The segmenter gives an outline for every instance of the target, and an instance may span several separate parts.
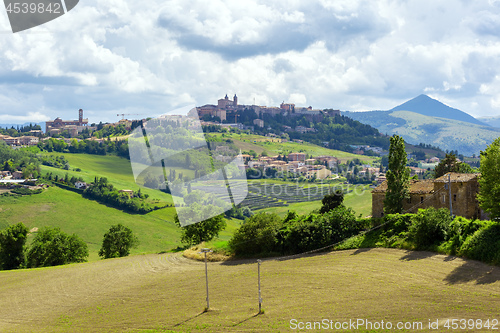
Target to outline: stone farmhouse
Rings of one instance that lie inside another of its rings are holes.
[[[403,208],[405,213],[416,213],[419,209],[423,209],[433,207],[437,209],[442,208],[450,209],[450,198],[454,215],[472,219],[487,218],[480,209],[476,196],[479,190],[478,180],[479,174],[449,173],[436,179],[428,180],[410,180],[410,188],[409,186],[410,197],[403,202]],[[387,181],[384,181],[372,191],[372,217],[381,217],[384,215],[383,210],[384,201],[387,189]],[[451,199],[450,192],[448,187],[451,183]]]

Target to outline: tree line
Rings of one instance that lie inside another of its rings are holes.
[[[108,182],[107,178],[103,177],[100,178],[96,177],[93,183],[83,191],[82,197],[95,200],[119,209],[133,213],[145,214],[154,210],[154,207],[142,200],[148,198],[148,194],[142,194],[141,191],[134,192],[132,197],[126,193],[120,193],[112,184]]]
[[[101,141],[89,140],[83,140],[79,141],[75,138],[71,139],[70,144],[66,143],[63,139],[49,138],[49,139],[41,141],[37,144],[40,150],[50,152],[73,153],[83,153],[97,155],[105,155],[112,154],[129,159],[129,150],[127,141],[121,140],[116,141],[106,140]]]
[[[87,244],[79,237],[75,234],[70,235],[64,232],[60,228],[54,227],[45,227],[38,231],[33,231],[35,235],[31,243],[27,246],[28,235],[32,232],[21,222],[10,226],[0,231],[0,269],[5,270],[54,266],[75,263],[86,262],[89,255]],[[119,224],[113,226],[104,234],[101,248],[98,255],[103,259],[121,257],[129,255],[131,249],[138,245],[138,240],[130,228]]]

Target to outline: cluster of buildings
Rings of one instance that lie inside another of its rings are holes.
[[[0,140],[4,141],[7,144],[11,146],[28,146],[37,145],[39,141],[39,138],[35,136],[28,136],[12,137],[8,135],[1,135],[0,133]]]
[[[352,145],[350,146],[354,149],[353,152],[355,154],[363,155],[366,151],[371,151],[375,153],[381,155],[379,156],[387,155],[387,152],[384,152],[382,147],[372,147],[368,145]]]
[[[89,128],[88,125],[88,119],[83,119],[83,110],[79,108],[79,116],[78,120],[63,120],[59,117],[52,121],[46,121],[46,134],[50,135],[54,135],[59,134],[64,131],[68,131],[71,137],[75,137],[85,129]]]
[[[326,112],[329,116],[340,115],[340,110],[335,110],[325,111],[317,109],[313,109],[311,106],[307,107],[296,107],[295,104],[287,103],[281,103],[280,107],[271,107],[255,105],[250,105],[238,104],[238,98],[236,93],[231,101],[227,95],[217,101],[217,105],[211,104],[207,104],[196,108],[199,117],[201,118],[207,115],[220,118],[221,121],[226,121],[229,119],[235,123],[238,123],[238,111],[242,111],[246,109],[252,109],[259,118],[254,121],[254,126],[263,127],[264,123],[262,117],[265,113],[274,116],[279,114],[283,115],[298,116],[305,116],[312,119],[317,117],[320,121]]]
[[[280,155],[271,157],[261,156],[257,159],[252,160],[252,156],[248,155],[241,155],[245,161],[245,167],[247,168],[274,169],[281,173],[291,172],[292,173],[299,174],[309,179],[313,178],[320,179],[324,179],[331,176],[333,172],[329,169],[336,168],[339,162],[337,158],[330,156],[320,156],[307,159],[306,153],[290,153],[285,160]]]
[[[476,197],[479,190],[478,180],[479,174],[448,173],[436,179],[422,180],[411,180],[409,190],[410,195],[408,199],[403,201],[403,210],[407,213],[416,213],[420,209],[424,209],[433,207],[437,209],[442,208],[451,208],[453,215],[460,216],[470,219],[483,219],[487,218],[480,208]],[[384,214],[384,201],[387,190],[387,182],[385,181],[372,191],[372,217],[382,217]]]
[[[12,172],[8,171],[0,171],[0,180],[5,180],[3,181],[10,180],[19,180],[23,179],[23,173],[20,171],[16,171]]]
[[[284,125],[286,126],[283,126],[285,132],[289,132],[294,131],[304,134],[305,133],[313,133],[318,131],[316,129],[302,126],[299,125],[294,128]]]

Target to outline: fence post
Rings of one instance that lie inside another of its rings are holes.
[[[257,260],[258,266],[258,288],[259,306],[259,312],[257,313],[261,314],[262,312],[262,304],[261,291],[260,274],[260,270],[261,262],[263,262],[259,259]]]
[[[210,310],[209,309],[209,293],[208,282],[208,278],[207,259],[207,253],[212,252],[212,250],[206,248],[202,248],[200,253],[204,253],[205,258],[205,262],[206,288],[206,300],[207,304],[206,311]]]

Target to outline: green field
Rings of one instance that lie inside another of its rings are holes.
[[[358,217],[361,213],[362,218],[371,214],[371,189],[366,189],[366,186],[361,186],[361,185],[352,192],[345,195],[343,204],[348,207],[352,208]],[[294,211],[299,214],[306,214],[314,210],[321,208],[321,200],[314,201],[293,203],[288,206],[267,208],[261,210],[262,212],[277,213],[279,216],[284,217],[288,211]]]
[[[54,154],[59,155],[63,155],[68,161],[71,167],[69,171],[46,166],[42,166],[43,172],[50,172],[63,178],[66,173],[70,176],[82,177],[87,181],[93,181],[95,176],[107,177],[109,181],[119,189],[127,189],[138,190],[140,187],[135,183],[129,161],[123,158],[112,156],[105,156],[81,154]],[[361,194],[357,190],[356,195],[352,194],[347,195],[345,199],[345,204],[364,216],[371,214],[371,196],[368,192]],[[306,213],[319,207],[320,203],[316,199],[309,202],[289,203],[289,206],[270,208],[264,209],[271,212],[274,208],[278,214],[284,214],[289,210],[295,210],[299,213]],[[268,179],[264,180],[251,180],[249,184],[265,184],[290,185],[298,185],[302,187],[307,187],[328,186],[325,184],[284,182],[279,180]],[[149,194],[151,198],[156,198],[164,202],[172,203],[171,196],[160,191],[144,188],[140,190]],[[163,210],[154,213],[156,216],[171,220],[171,215],[170,213],[162,217]],[[77,168],[81,168],[80,173],[72,170]]]
[[[179,244],[180,234],[178,227],[173,224],[174,208],[167,208],[144,215],[129,214],[84,198],[79,194],[56,187],[52,187],[40,194],[18,198],[10,197],[0,197],[0,219],[11,224],[22,222],[29,228],[40,228],[45,226],[60,227],[64,232],[77,234],[89,245],[90,260],[96,260],[98,251],[102,242],[102,237],[111,225],[121,223],[131,228],[138,237],[140,242],[139,247],[133,250],[131,254],[148,253],[156,253],[174,248]]]
[[[144,215],[129,214],[84,198],[79,194],[56,187],[52,187],[38,195],[19,197],[0,197],[0,229],[9,224],[22,222],[30,228],[49,226],[60,227],[64,232],[77,234],[88,244],[90,253],[89,261],[98,260],[97,253],[100,247],[103,235],[112,224],[121,223],[130,227],[139,238],[140,246],[133,250],[131,254],[156,253],[170,250],[180,245],[180,230],[173,222],[175,211],[174,207],[157,210]],[[43,172],[50,172],[62,178],[67,173],[71,176],[81,177],[88,181],[93,181],[95,176],[105,177],[119,189],[139,189],[133,178],[129,161],[115,156],[104,156],[80,154],[63,154],[72,167],[67,171],[46,166],[42,166]],[[321,207],[321,201],[313,197],[307,202],[294,202],[303,199],[294,197],[280,197],[273,200],[281,202],[284,198],[290,202],[284,201],[282,207],[271,207],[260,210],[266,212],[275,212],[282,216],[291,209],[302,215]],[[345,204],[355,210],[356,214],[369,215],[371,208],[371,194],[367,191],[361,193],[357,191],[346,195]],[[249,184],[274,184],[289,188],[294,186],[309,187],[313,190],[319,186],[328,186],[324,184],[306,183],[300,184],[275,180],[253,181]],[[230,220],[226,229],[220,235],[219,241],[227,241],[242,222],[239,220]],[[152,198],[157,198],[165,202],[171,202],[170,196],[156,190],[142,188],[143,193],[149,193]],[[270,201],[271,197],[262,197],[264,201]],[[79,172],[72,169],[81,168]]]
[[[175,211],[174,207],[158,210],[144,215],[134,214],[129,214],[84,198],[76,193],[55,187],[51,187],[41,194],[21,197],[0,197],[0,220],[3,227],[8,224],[23,222],[29,229],[47,226],[59,227],[65,232],[71,234],[75,233],[87,243],[90,254],[89,261],[98,260],[97,254],[102,242],[102,237],[111,225],[121,223],[131,228],[139,239],[139,246],[131,251],[131,254],[158,253],[176,248],[180,245],[180,229],[173,223]],[[227,241],[231,237],[235,230],[240,224],[240,220],[230,219],[227,224],[227,228],[219,235],[220,240]]]
[[[204,263],[184,259],[178,254],[154,254],[48,268],[0,272],[0,332],[250,332],[306,332],[306,330],[293,330],[290,323],[292,319],[302,322],[313,322],[325,319],[340,322],[361,319],[375,322],[422,322],[422,329],[402,330],[402,332],[451,332],[444,327],[446,320],[452,318],[490,321],[499,319],[498,304],[500,300],[500,268],[458,258],[426,252],[415,252],[392,249],[361,249],[298,257],[281,261],[266,261],[261,264],[261,286],[264,314],[258,315],[257,265],[255,260],[208,264],[210,312],[202,313],[206,304]],[[343,330],[354,332],[388,332],[401,330],[368,330],[362,326],[357,330]],[[438,322],[440,329],[432,330],[428,328],[429,321]],[[467,329],[460,332],[493,332],[491,330]]]
[[[106,156],[83,154],[59,153],[51,153],[52,155],[63,156],[67,159],[70,165],[70,170],[66,170],[45,166],[40,167],[44,173],[50,172],[55,176],[64,177],[66,173],[70,176],[81,177],[87,182],[93,182],[95,177],[106,177],[117,189],[128,189],[136,191],[140,188],[143,193],[149,194],[151,198],[155,198],[165,202],[172,203],[171,196],[160,191],[141,187],[135,183],[130,161],[124,158],[110,155]],[[78,168],[82,171],[73,171]]]
[[[261,136],[249,134],[219,134],[210,133],[210,135],[214,135],[226,138],[231,138],[236,146],[245,151],[253,150],[260,155],[265,150],[270,156],[287,154],[294,152],[303,152],[310,155],[317,156],[321,156],[323,155],[337,157],[344,163],[348,160],[351,160],[357,158],[368,164],[372,164],[376,158],[362,155],[357,155],[342,151],[329,149],[305,142],[303,143],[288,142],[284,143],[270,142],[253,142],[265,138]]]

